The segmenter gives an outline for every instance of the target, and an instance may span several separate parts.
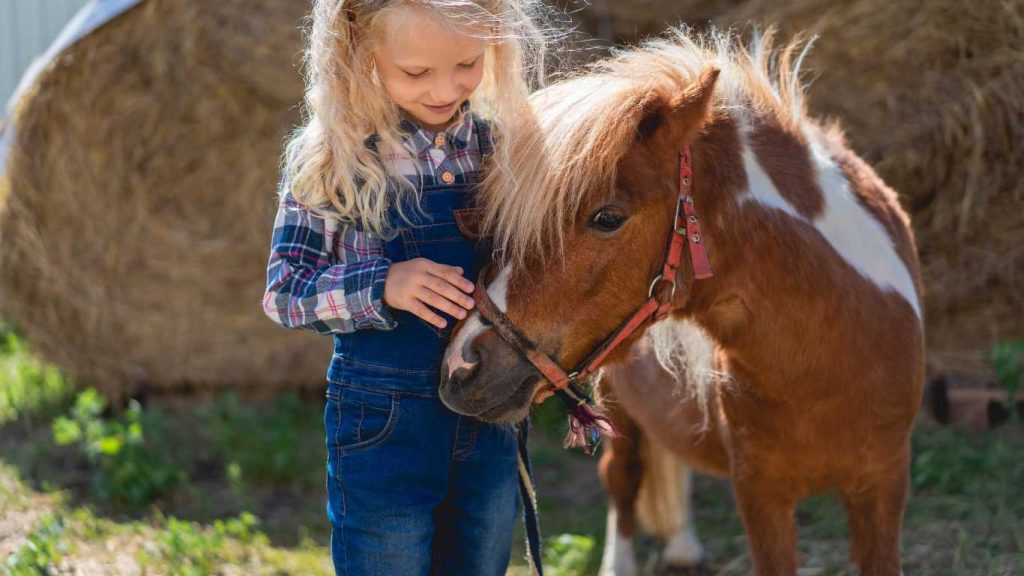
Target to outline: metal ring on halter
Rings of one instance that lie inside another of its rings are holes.
[[[659,274],[652,282],[649,288],[649,298],[654,298],[654,290],[658,283],[665,280],[662,274]],[[669,300],[673,300],[677,288],[677,284],[673,281],[671,284],[671,290]]]

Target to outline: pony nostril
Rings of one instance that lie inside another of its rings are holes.
[[[460,367],[451,375],[449,383],[451,389],[459,394],[463,395],[466,400],[475,401],[474,389],[479,387],[470,384],[477,371],[477,365],[472,365],[465,367]]]
[[[463,360],[469,364],[474,365],[479,362],[480,356],[477,346],[477,339],[473,339],[466,343],[463,348]]]

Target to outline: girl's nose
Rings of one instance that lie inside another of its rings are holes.
[[[438,105],[442,105],[450,103],[456,100],[461,92],[458,83],[454,77],[439,79],[433,86],[430,94],[434,104]]]

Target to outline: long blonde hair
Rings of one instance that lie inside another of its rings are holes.
[[[399,128],[400,112],[385,91],[373,67],[371,54],[383,30],[383,17],[403,3],[425,7],[438,23],[488,42],[483,79],[471,99],[473,109],[491,120],[493,140],[501,141],[512,114],[528,110],[527,98],[531,89],[543,83],[547,33],[543,27],[542,4],[536,0],[314,0],[305,59],[306,69],[305,124],[292,133],[285,152],[285,174],[292,196],[312,210],[361,225],[365,230],[387,236],[393,227],[387,218],[388,203],[405,199],[388,196],[388,181],[399,183],[398,195],[417,194],[417,190],[398,170],[398,162],[382,161],[381,155],[364,144],[367,138],[377,134],[379,149],[409,154],[401,144]],[[508,165],[507,152],[499,145],[492,159],[500,168]]]

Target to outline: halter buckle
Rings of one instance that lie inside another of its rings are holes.
[[[654,279],[650,285],[649,290],[649,298],[654,298],[654,293],[655,289],[659,282],[666,281],[662,274],[658,274]],[[671,300],[674,298],[677,288],[676,282],[670,281],[671,289],[669,300]]]
[[[689,197],[690,196],[680,195],[677,198],[673,220],[673,229],[676,234],[687,235],[685,221],[683,221],[682,226],[679,226],[680,222],[680,215],[683,203],[686,202]]]
[[[578,385],[586,385],[589,376],[586,378],[584,378],[580,370],[575,370],[567,375],[567,383],[569,386]],[[584,403],[584,400],[579,400],[578,404],[579,403]]]

